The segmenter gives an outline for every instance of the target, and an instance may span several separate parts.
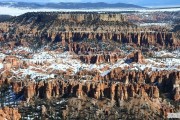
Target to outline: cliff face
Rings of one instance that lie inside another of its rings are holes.
[[[107,98],[114,100],[126,100],[130,98],[130,97],[134,97],[136,95],[140,95],[148,97],[148,96],[154,98],[159,98],[159,90],[157,87],[148,85],[139,84],[135,84],[125,83],[127,84],[119,83],[120,84],[114,83],[110,83],[106,82],[102,83],[82,83],[74,81],[68,83],[63,81],[61,81],[54,80],[51,82],[41,84],[43,85],[38,85],[42,83],[27,83],[29,84],[28,87],[18,86],[24,90],[24,95],[26,99],[28,101],[35,96],[43,98],[50,99],[54,97],[65,96],[84,97],[89,96],[87,97],[92,97],[98,99],[100,99],[104,97]]]
[[[80,60],[83,62],[90,64],[100,64],[106,62],[110,63],[114,63],[117,62],[118,58],[118,55],[116,54],[106,54],[102,55],[104,54],[100,54],[98,55],[86,55],[80,56]]]
[[[19,44],[22,44],[22,41],[28,37],[31,38],[37,39],[38,35],[41,39],[37,41],[45,40],[51,42],[62,42],[62,44],[68,43],[85,40],[85,39],[103,41],[115,41],[121,43],[126,43],[138,45],[151,45],[170,46],[179,46],[180,42],[175,36],[173,32],[162,31],[161,29],[155,30],[149,30],[142,28],[138,27],[131,23],[127,22],[125,17],[118,13],[79,13],[70,13],[72,14],[64,13],[26,13],[26,14],[13,18],[11,22],[7,22],[1,23],[0,32],[0,40],[4,40],[7,41],[8,39],[15,40],[19,39]],[[7,35],[7,32],[12,33]]]
[[[35,96],[42,98],[51,99],[52,97],[67,96],[81,97],[85,96],[92,97],[98,99],[104,97],[115,100],[121,99],[122,100],[126,100],[133,96],[137,94],[140,95],[146,96],[150,98],[159,98],[159,89],[163,92],[175,93],[173,98],[177,101],[179,100],[179,90],[178,88],[179,84],[180,76],[178,72],[170,72],[164,71],[156,73],[156,72],[150,74],[149,76],[148,71],[140,72],[128,72],[124,73],[120,68],[117,68],[110,72],[107,76],[101,77],[100,75],[98,78],[96,74],[96,77],[95,75],[96,81],[101,80],[106,80],[120,82],[122,83],[113,83],[105,82],[101,83],[97,82],[93,83],[94,82],[89,82],[85,83],[76,81],[67,82],[60,80],[53,80],[50,82],[43,82],[41,81],[37,83],[31,82],[30,81],[24,82],[13,82],[13,88],[14,92],[19,93],[22,91],[24,94],[24,96],[28,101]],[[152,86],[148,84],[150,83],[152,84],[156,82],[157,86]],[[77,76],[84,76],[83,72]],[[132,84],[136,82],[138,84]],[[23,86],[26,84],[28,86]]]
[[[119,56],[117,51],[115,52],[111,52],[107,53],[105,52],[101,54],[93,55],[94,54],[90,55],[92,54],[88,55],[83,55],[81,56],[80,54],[80,60],[83,62],[90,64],[94,64],[109,63],[114,63],[118,61],[116,60],[123,58],[123,55],[119,54]],[[132,62],[141,63],[145,63],[144,57],[142,55],[141,51],[137,51],[137,53],[135,50],[135,52],[127,56],[127,58],[126,62]],[[81,52],[81,48],[79,49],[82,54],[84,52]],[[88,51],[92,53],[94,52]],[[88,52],[87,50],[86,52]]]
[[[123,22],[125,21],[125,18],[120,14],[113,14],[115,13],[109,14],[102,14],[104,13],[96,14],[97,13],[91,14],[87,14],[83,13],[77,14],[78,13],[73,14],[69,14],[66,13],[62,14],[58,14],[58,19],[62,20],[73,21],[79,22],[86,21],[92,21],[96,20],[105,21],[109,21],[116,22],[114,21]]]
[[[138,32],[133,32],[135,33],[130,32],[126,33],[122,32],[104,32],[98,31],[100,32],[90,31],[82,32],[84,31],[80,32],[62,32],[52,33],[42,34],[38,34],[37,32],[34,34],[29,34],[29,36],[35,37],[36,35],[41,36],[42,40],[48,40],[51,42],[62,42],[62,44],[69,43],[72,41],[76,42],[81,41],[88,39],[90,40],[107,41],[114,41],[120,43],[125,43],[134,44],[139,46],[139,45],[143,46],[144,45],[151,45],[170,46],[179,46],[179,41],[174,37],[174,33],[169,32],[163,33],[165,32],[146,32],[142,33]],[[2,35],[7,33],[2,33],[0,34],[1,42],[10,38],[10,36]],[[15,39],[16,34],[15,34],[12,36],[11,37]]]
[[[169,88],[176,84],[174,84],[167,86],[167,84],[172,82],[177,76],[173,78],[169,78],[169,80],[164,81],[157,83],[162,87],[153,86],[148,84],[140,83],[130,83],[131,79],[129,79],[127,75],[122,83],[108,82],[86,82],[70,81],[66,82],[62,80],[52,80],[48,82],[41,82],[35,83],[27,82],[29,87],[18,86],[23,89],[25,98],[27,102],[31,101],[31,99],[35,97],[37,98],[38,97],[42,99],[49,99],[49,100],[64,96],[65,97],[70,97],[72,98],[68,100],[71,104],[71,108],[69,104],[68,105],[67,107],[70,107],[68,110],[71,110],[72,105],[75,103],[72,103],[71,99],[78,99],[82,101],[86,101],[87,99],[91,99],[99,102],[99,104],[104,101],[103,100],[107,99],[112,101],[110,101],[111,104],[115,104],[116,106],[120,105],[125,107],[122,109],[128,109],[126,110],[130,111],[130,109],[135,110],[134,108],[131,108],[130,104],[135,104],[137,101],[137,104],[143,104],[144,102],[141,101],[146,101],[145,103],[148,104],[149,108],[152,112],[155,110],[159,112],[157,114],[165,116],[170,112],[173,112],[174,110],[173,108],[169,106],[164,106],[167,104],[160,100],[159,93],[160,95],[159,89],[162,91],[172,91]],[[179,99],[179,92],[176,87],[174,98],[177,102]],[[171,73],[170,76],[171,76],[178,73]],[[103,104],[104,107],[106,107],[106,104]],[[110,107],[110,109],[115,109],[112,107]],[[87,103],[83,105],[88,105],[88,103]],[[136,109],[142,109],[137,107]],[[66,110],[65,110],[67,112],[71,112]],[[23,84],[18,84],[21,85]]]

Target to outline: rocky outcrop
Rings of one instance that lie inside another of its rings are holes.
[[[110,33],[106,32],[105,33],[103,32],[77,32],[79,33],[74,32],[73,34],[72,32],[72,38],[68,38],[68,36],[67,36],[64,38],[68,40],[71,39],[74,41],[82,40],[84,39],[88,39],[92,40],[95,39],[101,41],[105,41],[109,40],[114,41],[121,43],[130,43],[138,45],[155,45],[159,44],[161,46],[179,46],[179,42],[178,44],[176,37],[175,39],[174,33],[166,32],[168,33],[160,32],[126,32],[128,33],[120,32],[115,33],[109,32]]]
[[[89,13],[91,14],[83,13],[55,13],[28,13],[15,18],[9,23],[0,23],[0,40],[4,41],[4,40],[8,41],[11,39],[8,47],[13,48],[13,45],[24,44],[23,40],[40,37],[40,41],[46,41],[55,43],[60,41],[64,47],[66,43],[76,42],[86,40],[111,41],[115,41],[121,43],[139,45],[143,46],[156,45],[169,47],[170,46],[176,47],[180,45],[179,41],[176,37],[173,32],[164,31],[160,29],[154,30],[147,30],[143,28],[139,28],[135,25],[131,23],[126,21],[125,17],[118,13]],[[71,51],[72,46],[69,46]],[[31,43],[34,40],[32,39]],[[14,41],[12,44],[12,40]]]
[[[36,84],[32,82],[28,82],[26,86],[24,88],[24,96],[27,102],[29,102],[32,97],[34,97],[36,91],[35,87],[36,89],[35,85]]]
[[[12,68],[19,68],[21,64],[21,61],[19,60],[20,59],[15,56],[6,56],[3,62],[4,64],[4,69],[6,70],[10,70]]]
[[[90,64],[100,64],[106,62],[113,63],[117,62],[117,61],[119,57],[117,54],[98,54],[96,55],[84,55],[80,56],[80,60],[83,62]]]
[[[71,95],[69,96],[83,97],[87,96],[89,97],[93,97],[97,99],[99,99],[103,97],[108,98],[114,100],[119,100],[117,99],[126,100],[131,97],[132,97],[136,94],[137,94],[148,97],[147,96],[149,95],[149,97],[158,98],[159,98],[159,91],[157,87],[151,87],[147,84],[148,85],[135,84],[125,83],[127,84],[118,83],[120,84],[114,83],[110,83],[106,82],[100,83],[83,83],[75,81],[67,82],[55,80],[50,81],[52,82],[47,82],[47,83],[40,85],[40,83],[34,83],[30,82],[23,88],[21,89],[24,89],[24,96],[26,99],[28,101],[35,96],[41,97],[43,98],[50,99],[53,97]]]
[[[126,71],[119,67],[114,69],[110,71],[107,75],[103,76],[97,71],[82,71],[77,73],[71,81],[67,81],[61,80],[56,79],[48,80],[48,82],[43,81],[35,82],[37,83],[27,80],[21,81],[2,79],[5,75],[1,77],[2,84],[7,83],[12,85],[13,91],[17,94],[23,94],[28,103],[33,97],[44,98],[49,99],[57,97],[67,96],[86,97],[86,96],[91,97],[98,99],[105,97],[114,100],[126,100],[136,95],[136,94],[146,96],[153,99],[158,99],[160,95],[159,90],[163,93],[172,93],[172,97],[175,101],[179,101],[179,80],[180,76],[179,72],[171,71],[150,71],[147,69],[143,71]],[[82,78],[88,75],[89,75],[89,81],[83,82],[83,80],[80,82],[73,79],[78,79]],[[115,80],[115,83],[111,82]]]
[[[144,63],[145,61],[141,51],[136,51],[134,52],[128,56],[127,55],[127,60],[125,61],[130,62]]]
[[[58,19],[62,20],[75,21],[80,22],[84,21],[88,19],[90,21],[96,20],[98,19],[102,21],[112,21],[116,22],[114,21],[118,21],[120,22],[125,21],[125,18],[120,14],[112,14],[114,13],[110,14],[102,14],[104,13],[100,14],[87,14],[83,13],[79,14],[78,13],[74,14],[63,13],[58,15]]]
[[[0,110],[0,119],[3,120],[7,119],[8,120],[20,120],[21,116],[18,111],[18,109],[14,108],[5,107],[1,109]]]
[[[180,101],[180,88],[176,88],[174,91],[174,94],[173,99],[176,101]]]

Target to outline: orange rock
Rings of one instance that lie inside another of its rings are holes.
[[[28,103],[29,101],[32,97],[34,97],[36,90],[35,89],[35,85],[36,87],[35,83],[31,82],[28,82],[24,89],[26,89],[24,91],[24,95]]]
[[[180,101],[180,89],[178,88],[175,89],[174,100],[176,101]]]
[[[6,107],[2,108],[4,109],[0,109],[0,119],[2,120],[6,119],[9,120],[13,119],[11,120],[20,120],[21,116],[18,111],[18,109]]]

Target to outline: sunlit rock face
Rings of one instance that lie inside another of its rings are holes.
[[[5,71],[6,70],[10,70],[12,68],[19,68],[21,65],[21,63],[20,59],[15,56],[9,56],[5,57],[5,58],[3,62],[5,63],[4,66]]]
[[[7,40],[8,38],[15,39],[17,35],[21,40],[20,44],[26,44],[23,38],[28,35],[30,37],[41,36],[41,40],[46,40],[54,42],[62,42],[63,47],[67,41],[68,44],[72,41],[77,41],[87,39],[93,40],[96,39],[100,41],[105,41],[109,40],[114,41],[121,43],[130,43],[138,45],[150,45],[171,46],[175,47],[179,46],[179,39],[178,41],[173,32],[163,31],[162,32],[161,28],[153,30],[153,29],[148,30],[137,26],[127,21],[125,16],[118,13],[88,13],[90,14],[84,13],[55,13],[27,13],[13,19],[11,20],[14,22],[6,23],[1,23],[1,30],[0,35],[2,40]],[[11,27],[16,30],[14,32],[11,36],[5,33],[11,31],[8,26],[13,26]],[[18,43],[16,42],[9,43],[11,48]],[[46,27],[43,23],[47,23]]]
[[[145,61],[141,51],[134,51],[133,53],[128,56],[127,57],[127,62],[129,59],[129,62],[144,63]]]
[[[14,92],[18,93],[19,91],[24,90],[24,95],[25,99],[29,101],[31,99],[36,96],[37,97],[43,98],[50,99],[54,97],[59,97],[64,95],[77,97],[79,98],[89,96],[87,97],[92,97],[96,99],[99,99],[104,97],[109,99],[116,100],[120,99],[122,100],[126,100],[136,95],[141,95],[145,97],[157,99],[159,99],[159,90],[157,86],[151,86],[147,84],[143,85],[144,84],[133,84],[129,82],[131,81],[126,75],[124,82],[120,83],[110,83],[106,82],[100,83],[83,83],[75,81],[70,81],[72,82],[67,83],[63,81],[55,80],[50,81],[52,82],[43,83],[41,82],[37,83],[27,82],[27,87],[17,86],[20,83],[14,83],[13,88],[14,88]],[[179,99],[179,90],[177,87],[174,91],[174,98],[177,102]]]
[[[7,22],[0,23],[0,92],[2,91],[6,94],[1,94],[0,102],[6,101],[3,105],[8,106],[12,105],[8,100],[14,101],[14,106],[18,108],[23,117],[26,113],[27,116],[35,110],[37,119],[52,119],[50,114],[59,116],[65,119],[71,116],[71,112],[75,116],[79,115],[79,119],[86,118],[84,115],[93,113],[92,118],[99,119],[107,118],[116,119],[146,119],[165,118],[169,112],[177,112],[180,93],[179,87],[180,81],[179,40],[174,32],[164,28],[155,26],[147,27],[141,27],[127,21],[126,17],[119,13],[86,13],[80,12],[74,13],[48,12],[42,13],[28,13],[13,18]],[[0,117],[4,115],[0,113]],[[19,119],[18,115],[15,119]]]
[[[70,14],[66,13],[63,13],[65,14],[58,14],[58,19],[61,20],[76,21],[77,23],[80,22],[87,20],[91,21],[99,19],[99,20],[104,21],[108,21],[117,22],[115,21],[121,22],[125,21],[125,18],[120,14],[112,14],[114,13],[110,14],[102,14],[104,13],[99,14],[93,13],[95,14],[86,14],[82,13],[80,14],[76,13],[74,14],[68,13]]]
[[[4,120],[2,119],[8,119],[19,120],[21,118],[21,114],[17,111],[19,110],[15,108],[3,107],[5,108],[0,109],[0,119]]]

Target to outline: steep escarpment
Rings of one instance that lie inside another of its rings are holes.
[[[46,29],[50,31],[51,32],[64,31],[74,31],[78,30],[83,31],[90,29],[91,30],[95,30],[99,27],[111,26],[111,27],[119,25],[120,26],[128,26],[126,25],[132,26],[136,26],[131,23],[127,22],[124,17],[120,14],[113,13],[109,14],[103,13],[89,13],[79,12],[72,13],[74,12],[69,13],[63,12],[39,12],[37,13],[26,13],[20,16],[16,17],[10,20],[10,22],[21,25],[26,25],[31,24],[31,28],[39,27],[38,28],[38,30],[43,31],[43,29]],[[95,25],[97,26],[92,26]]]
[[[179,46],[179,40],[175,36],[173,32],[164,31],[160,29],[154,30],[149,29],[149,30],[139,27],[129,22],[127,22],[125,17],[119,13],[65,13],[54,12],[50,13],[27,13],[17,17],[13,18],[7,23],[1,23],[1,40],[8,40],[10,36],[12,40],[15,40],[17,37],[22,39],[26,37],[30,37],[28,39],[34,38],[37,41],[45,40],[49,42],[62,42],[62,44],[69,43],[72,41],[76,42],[81,41],[85,39],[103,41],[113,41],[118,42],[122,44],[126,44],[147,45],[154,45],[167,46],[165,47],[172,46]],[[7,34],[7,32],[12,34]]]
[[[53,80],[49,82],[43,82],[43,81],[36,83],[28,81],[20,81],[14,82],[12,83],[12,87],[15,93],[22,93],[23,91],[24,96],[27,101],[31,100],[34,96],[42,98],[50,99],[53,97],[68,96],[81,97],[85,96],[92,97],[98,99],[102,98],[103,97],[111,99],[116,100],[116,98],[123,100],[128,100],[131,96],[132,98],[135,94],[139,94],[138,90],[143,89],[145,89],[146,93],[149,97],[152,97],[159,98],[159,89],[163,92],[165,93],[170,92],[168,93],[173,93],[171,97],[173,99],[177,101],[179,101],[179,91],[177,86],[179,85],[179,73],[176,72],[172,73],[166,73],[161,72],[160,75],[153,75],[148,76],[146,72],[143,76],[141,72],[139,73],[133,73],[135,72],[125,73],[121,72],[119,73],[119,77],[114,74],[114,77],[113,75],[114,71],[118,71],[117,70],[113,70],[108,76],[112,77],[110,81],[122,82],[120,83],[113,83],[106,82],[100,83],[96,81],[96,82],[89,82],[83,83],[85,82],[72,81],[66,82],[62,80]],[[149,85],[149,83],[156,85],[157,83],[157,86]],[[136,76],[132,76],[136,74],[137,74],[138,78]],[[124,93],[117,93],[121,91]],[[107,78],[109,77],[105,76],[107,80]],[[118,77],[118,79],[114,78]],[[120,95],[119,97],[116,95]],[[166,77],[166,79],[163,78]],[[125,75],[128,74],[130,75]],[[137,84],[132,84],[135,83]],[[148,84],[143,84],[146,83]]]

